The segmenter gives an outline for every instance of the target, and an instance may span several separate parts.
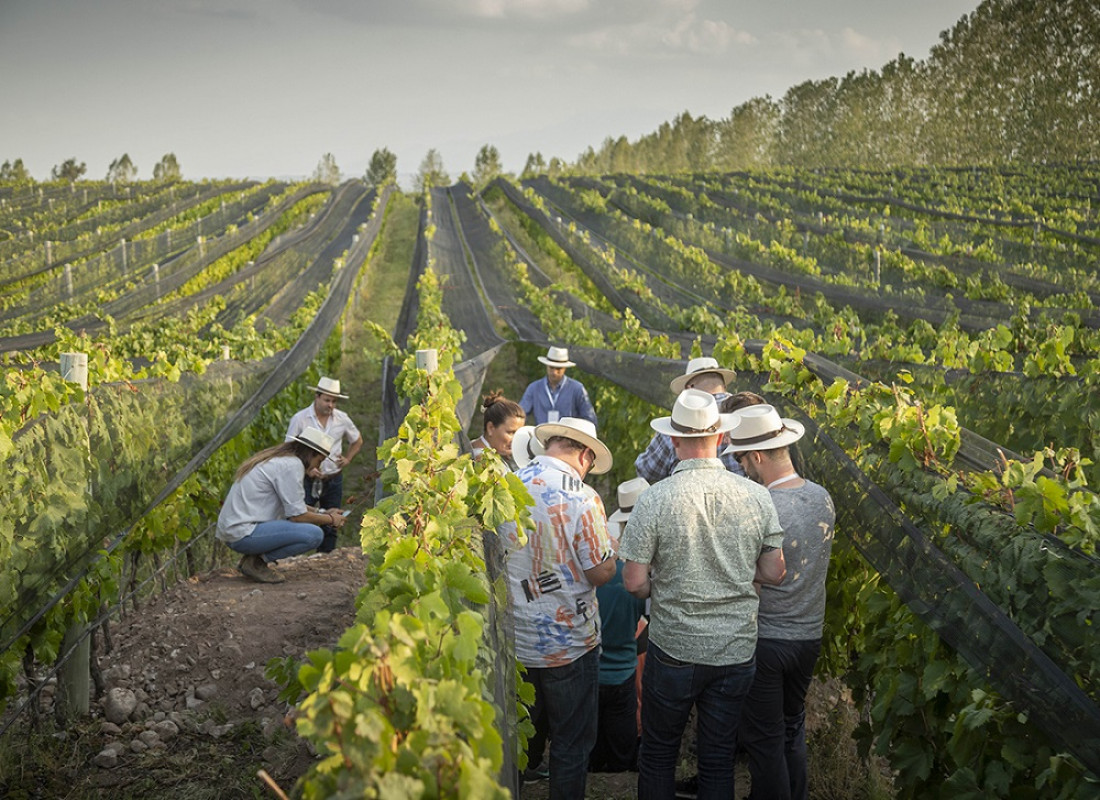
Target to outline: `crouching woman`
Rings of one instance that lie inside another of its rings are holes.
[[[333,438],[319,429],[310,427],[292,439],[256,453],[241,464],[219,515],[216,537],[243,556],[237,567],[247,577],[263,583],[280,583],[286,579],[268,565],[272,562],[318,548],[324,536],[320,525],[343,526],[346,518],[337,510],[312,509],[306,505],[303,484],[304,475],[308,469],[317,467],[330,452],[335,443]]]

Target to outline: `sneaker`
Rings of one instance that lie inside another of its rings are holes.
[[[263,583],[280,583],[285,581],[285,577],[269,567],[262,555],[251,555],[243,557],[238,566],[239,571],[250,579]]]
[[[522,774],[522,782],[526,784],[544,781],[549,779],[549,766],[544,763],[534,768],[528,767]]]

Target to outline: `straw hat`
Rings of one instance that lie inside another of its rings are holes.
[[[544,453],[544,448],[534,435],[535,426],[525,425],[516,432],[512,441],[512,458],[518,467],[522,468],[532,461],[535,457]]]
[[[781,418],[773,405],[759,404],[740,409],[736,414],[739,418],[737,426],[730,430],[728,440],[729,444],[722,454],[774,449],[790,445],[802,438],[805,430],[802,424],[792,419]]]
[[[556,422],[549,422],[536,426],[534,435],[543,448],[551,437],[560,436],[574,440],[593,450],[596,455],[596,462],[590,470],[591,474],[601,474],[607,472],[613,464],[613,457],[608,447],[597,438],[595,425],[589,420],[572,417],[564,417]]]
[[[716,359],[712,357],[700,357],[691,359],[688,363],[684,374],[673,379],[669,385],[671,390],[676,393],[682,392],[690,381],[699,376],[706,373],[714,373],[720,375],[725,383],[731,382],[736,376],[736,371],[721,367]]]
[[[336,443],[335,438],[315,427],[307,427],[298,435],[294,437],[294,440],[308,446],[317,452],[329,456]]]
[[[575,363],[569,360],[568,348],[551,346],[546,356],[539,356],[537,360],[547,366],[564,368],[576,366]]]
[[[646,479],[640,477],[620,483],[617,490],[618,509],[608,517],[608,522],[627,522],[639,497],[650,485]]]
[[[673,407],[671,416],[658,418],[651,421],[650,426],[659,433],[682,438],[704,437],[726,432],[737,424],[737,414],[720,414],[714,394],[694,389],[685,389],[678,396]]]
[[[317,385],[308,387],[309,389],[326,394],[334,396],[340,399],[348,399],[347,395],[341,393],[341,388],[340,381],[326,377],[321,377],[318,381]]]

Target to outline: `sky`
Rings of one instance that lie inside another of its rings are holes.
[[[21,157],[35,179],[48,179],[51,168],[72,156],[88,165],[87,178],[103,179],[112,160],[128,153],[143,179],[165,153],[175,152],[185,179],[307,177],[329,152],[346,177],[363,176],[373,151],[385,147],[397,155],[401,183],[407,187],[429,148],[437,149],[451,178],[472,170],[478,150],[487,143],[497,147],[506,171],[519,172],[531,152],[572,161],[589,146],[596,148],[608,137],[635,140],[685,111],[718,120],[752,96],[780,97],[794,84],[882,66],[901,53],[923,60],[945,30],[980,4],[976,0],[395,0],[0,0],[0,162]]]

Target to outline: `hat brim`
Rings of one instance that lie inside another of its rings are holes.
[[[602,474],[610,470],[613,464],[613,457],[608,447],[598,439],[590,436],[572,427],[555,423],[543,423],[535,428],[535,437],[539,443],[545,447],[547,441],[554,436],[561,436],[582,443],[596,454],[596,462],[590,470],[591,474]]]
[[[541,444],[534,436],[534,426],[525,426],[517,432],[512,441],[512,458],[518,467],[523,468],[532,461],[534,457],[543,453],[543,448]]]
[[[349,399],[348,395],[337,393],[321,388],[318,386],[309,386],[308,389],[335,397],[339,399]]]
[[[632,512],[626,512],[621,510],[617,510],[608,516],[608,522],[625,522],[629,520]]]
[[[729,383],[736,378],[736,371],[724,368],[708,368],[698,371],[678,376],[671,381],[669,385],[671,390],[678,395],[686,388],[688,382],[707,373],[713,373],[721,375],[725,383]]]
[[[671,416],[658,418],[651,421],[651,428],[657,432],[669,436],[683,438],[699,438],[717,435],[728,432],[738,424],[738,415],[734,413],[719,413],[719,426],[713,431],[697,433],[685,432],[677,430],[671,424],[672,420]]]
[[[558,368],[567,368],[576,366],[575,362],[569,361],[560,362],[556,361],[553,361],[544,356],[538,356],[537,358],[539,362],[545,365]]]
[[[761,442],[746,444],[730,444],[722,451],[723,455],[764,450],[776,449],[793,444],[804,436],[805,428],[803,424],[791,419],[783,418],[782,423],[788,430],[775,437]]]
[[[329,450],[323,449],[321,445],[296,435],[293,440],[309,447],[317,453],[327,457],[332,454]]]

